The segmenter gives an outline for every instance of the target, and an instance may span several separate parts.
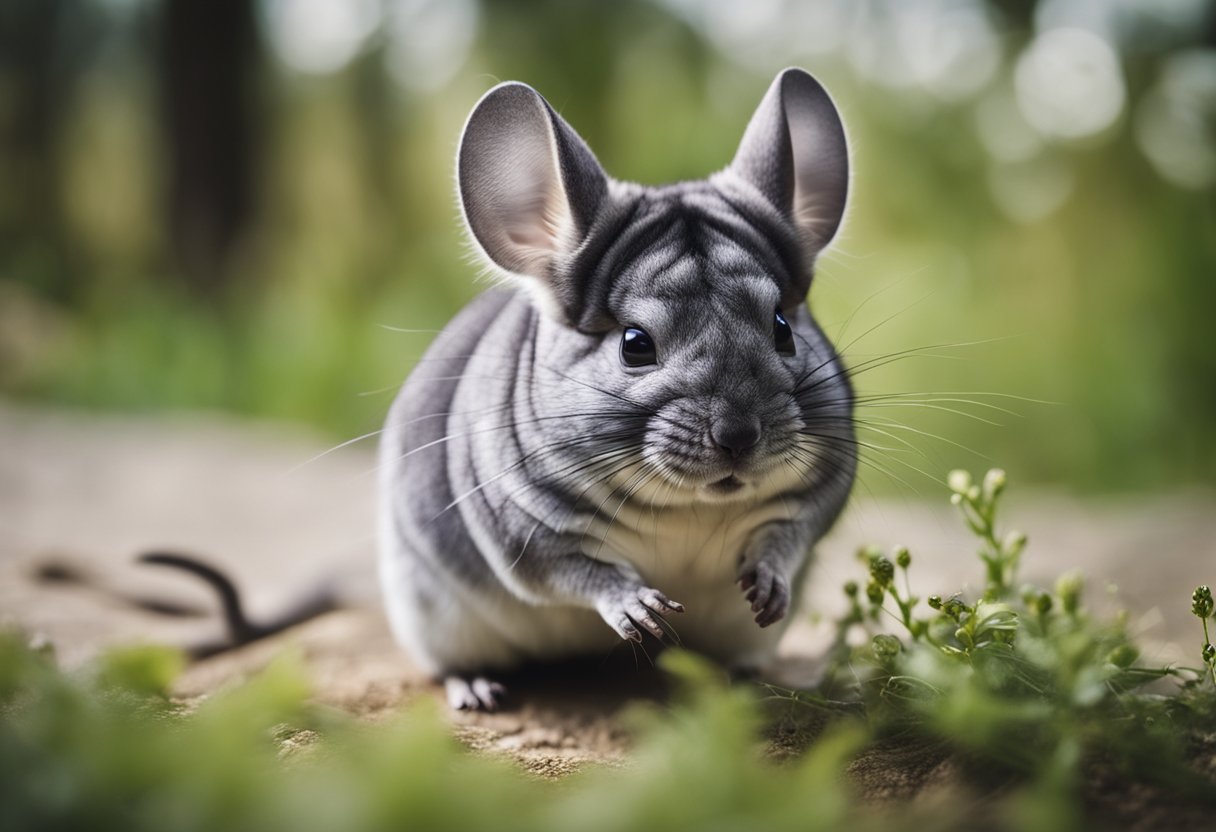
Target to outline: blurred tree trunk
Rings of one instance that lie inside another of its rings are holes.
[[[169,235],[179,273],[200,293],[214,298],[221,294],[230,271],[231,259],[252,208],[256,128],[254,96],[259,50],[252,0],[165,0],[161,11],[159,40],[160,90],[167,157],[167,188]]]
[[[60,300],[69,300],[77,289],[78,274],[64,224],[58,156],[65,113],[69,110],[79,73],[92,54],[91,42],[98,40],[99,16],[62,0],[11,0],[0,4],[0,117],[0,187],[7,189],[0,197],[0,269],[5,277],[14,277]]]

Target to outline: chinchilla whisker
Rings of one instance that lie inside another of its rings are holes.
[[[400,383],[369,390],[356,392],[355,396],[359,398],[366,398],[391,393],[395,393],[400,387]]]
[[[646,648],[644,641],[639,642],[631,642],[635,657],[639,649],[645,658],[648,664],[652,669],[655,665],[654,659]]]
[[[603,470],[596,470],[603,466],[603,462],[598,466],[587,466],[575,473],[579,475],[589,472],[599,474],[598,479],[593,479],[581,489],[572,501],[561,521],[562,524],[566,523],[575,512],[584,507],[583,499],[589,491],[602,481],[610,481],[634,465],[638,463],[637,450],[632,447],[623,452],[618,452],[613,459],[609,460],[610,466]],[[617,486],[609,494],[597,507],[587,524],[588,528],[598,513],[604,502],[620,491],[621,486]],[[544,519],[552,515],[551,511]]]
[[[383,330],[400,334],[425,334],[438,335],[442,333],[442,330],[430,329],[417,329],[403,328],[388,324],[381,323],[375,325]]]
[[[572,479],[581,477],[584,473],[596,473],[598,477],[587,477],[588,482],[578,493],[567,508],[560,524],[565,524],[584,504],[583,499],[590,490],[603,482],[612,480],[639,462],[638,455],[640,448],[630,447],[608,455],[606,460],[602,459],[574,467]],[[588,530],[605,502],[621,490],[622,486],[616,486],[600,502],[586,524]],[[543,518],[548,519],[552,511]],[[608,466],[605,470],[599,470],[604,468],[606,462]],[[584,529],[583,540],[587,533]]]
[[[656,523],[656,535],[657,533],[657,514],[666,509],[672,496],[684,487],[685,476],[663,459],[652,459],[651,463],[663,479],[665,486],[662,496],[662,502],[656,501],[651,504],[652,521]]]
[[[915,404],[925,401],[963,404],[997,410],[1012,416],[1022,416],[1016,411],[1006,409],[985,399],[1004,399],[1016,402],[1047,405],[1056,403],[1011,394],[981,391],[908,391],[882,394],[864,394],[856,397],[855,401],[862,404],[873,402],[887,402],[898,404],[905,401]]]
[[[623,416],[636,417],[636,414],[623,414],[610,411],[590,411],[586,412],[557,414],[524,420],[516,420],[475,430],[446,435],[416,447],[391,461],[399,462],[427,449],[454,440],[504,430],[509,430],[550,420],[568,420],[582,418],[601,419],[607,416]],[[384,462],[361,474],[366,475],[378,472],[382,468]],[[594,437],[580,437],[584,440],[596,438]]]
[[[563,379],[579,385],[583,387],[615,399],[633,407],[653,418],[663,421],[671,421],[650,407],[648,407],[621,394],[606,390],[589,382],[575,378],[554,368],[547,365],[537,365],[541,368],[554,373]]]
[[[855,448],[867,450],[874,452],[887,453],[902,453],[906,452],[906,448],[894,448],[880,445],[860,439],[856,437],[851,437],[847,439],[810,432],[806,432],[804,435],[821,440],[837,441],[843,444],[847,444]]]
[[[896,448],[883,447],[875,444],[865,444],[859,443],[859,447],[890,453],[916,453],[931,462],[925,455],[922,449],[918,448],[907,439],[896,434],[889,433],[883,429],[868,423],[857,422],[857,424],[866,430],[877,434],[898,443],[902,447]]]
[[[920,490],[907,481],[907,480],[890,469],[879,464],[874,459],[863,454],[858,457],[857,462],[860,467],[864,467],[874,471],[905,488],[912,493],[919,494]]]
[[[905,458],[888,453],[883,459],[901,466],[920,475],[930,482],[939,482],[940,478],[936,477],[920,467],[911,463]],[[895,474],[892,470],[880,468],[871,455],[863,453],[859,455],[859,463],[867,464],[916,493],[920,492],[900,476]],[[860,444],[861,449],[879,452],[887,452],[889,449]]]
[[[508,571],[513,571],[515,567],[523,557],[532,538],[536,532],[555,511],[550,511],[535,522],[521,547],[519,555],[509,564]],[[594,486],[588,483],[573,502],[566,515],[567,520],[580,503],[583,495]],[[586,464],[575,466],[578,470],[574,473],[589,472],[604,464],[605,459],[600,459],[591,464]],[[618,465],[606,474],[609,478],[626,469],[631,462],[627,462],[623,465]],[[634,453],[634,449],[630,448],[608,456],[613,456],[618,460],[623,456],[628,457]],[[518,496],[518,490],[512,493],[512,497]],[[529,487],[525,484],[525,488]]]
[[[846,461],[850,458],[850,454],[841,449],[841,445],[873,451],[882,451],[886,449],[869,446],[859,441],[845,441],[835,437],[808,436],[814,448],[816,456],[826,456],[829,460]],[[870,468],[916,493],[920,492],[897,473],[880,464],[870,454],[860,454],[856,456],[857,464]],[[902,464],[933,481],[937,481],[924,471],[898,458],[885,457],[891,461]]]
[[[889,283],[873,292],[856,305],[852,311],[836,331],[834,339],[837,343],[843,343],[848,329],[860,313],[874,300],[904,283],[918,273],[914,271]],[[917,304],[913,304],[908,307],[909,309]]]
[[[888,453],[903,453],[914,454],[930,466],[938,468],[942,467],[937,460],[924,450],[908,440],[896,434],[872,425],[865,425],[864,430],[876,433],[900,444],[903,448],[899,451],[884,450]],[[948,440],[943,440],[969,453],[983,457],[973,450],[962,444]],[[934,438],[939,438],[932,434],[911,429],[911,432]],[[928,479],[936,481],[932,476]]]
[[[597,505],[592,517],[592,522],[599,516],[605,504],[618,492],[624,489],[625,493],[618,502],[616,507],[607,523],[606,529],[611,530],[621,510],[632,495],[654,477],[655,473],[648,471],[644,461],[640,468],[624,485],[614,489]],[[608,536],[607,530],[602,537],[594,556],[598,560]],[[585,530],[583,537],[584,541],[587,533]]]
[[[521,487],[509,492],[508,498],[513,499],[526,490],[535,488],[541,485],[560,484],[567,480],[583,479],[586,474],[597,474],[600,479],[610,479],[635,464],[640,450],[638,446],[630,445],[603,453],[589,460],[581,460],[549,473],[536,483],[525,482]],[[566,520],[581,505],[583,495],[600,482],[598,478],[585,477],[590,480],[578,494],[566,515]],[[554,512],[549,512],[542,520],[547,520]]]
[[[661,493],[661,498],[651,502],[650,509],[654,544],[652,557],[658,557],[660,548],[659,543],[659,516],[666,511],[672,497],[677,493],[684,490],[687,482],[686,476],[663,459],[653,459],[649,460],[664,482],[664,489]]]
[[[541,484],[548,485],[576,482],[583,479],[590,480],[578,493],[572,501],[562,522],[572,517],[573,513],[584,505],[583,498],[587,492],[605,480],[610,480],[638,462],[640,449],[635,446],[629,446],[601,454],[589,461],[581,461],[559,469],[541,480]],[[533,486],[526,483],[520,488],[510,493],[512,497],[518,496],[524,490]]]
[[[483,480],[476,486],[450,501],[430,522],[434,522],[439,517],[465,500],[524,465],[535,456],[544,452],[554,450],[551,448],[543,448],[525,455],[502,471],[495,475]]]
[[[842,354],[849,352],[856,344],[869,335],[905,314],[931,297],[933,293],[930,293],[906,306],[906,307],[890,315],[876,323],[848,342],[842,343],[838,350]]]
[[[920,436],[937,440],[953,446],[981,458],[986,458],[985,455],[970,447],[942,435],[898,422],[883,420],[884,421],[858,420],[858,424],[870,430],[879,431],[879,425],[884,429],[901,430]],[[893,434],[883,433],[894,440],[908,442]],[[907,447],[914,447],[910,442]],[[926,461],[931,461],[926,457]]]
[[[288,476],[313,463],[337,451],[367,439],[378,436],[383,433],[386,427],[360,435],[342,442],[292,467],[285,472],[283,476]]]
[[[414,380],[415,383],[431,383],[461,381],[465,380],[472,381],[503,382],[513,381],[511,377],[471,373],[466,371],[450,375],[422,377]],[[653,415],[653,410],[627,398],[585,382],[581,386],[621,402],[636,409],[640,413]],[[546,386],[560,391],[562,388],[559,382],[551,382],[533,378],[532,382],[539,386]]]
[[[911,405],[923,409],[948,413],[974,421],[996,427],[1005,427],[1002,423],[984,417],[977,414],[933,402],[917,402]],[[869,405],[875,407],[881,407],[885,405],[877,405]],[[886,405],[887,406],[898,406],[896,405]]]
[[[587,441],[598,442],[602,437],[578,437],[558,445],[545,446],[522,456],[494,476],[484,480],[451,501],[440,510],[438,514],[429,519],[428,523],[433,523],[447,512],[491,484],[496,482],[529,462],[549,454],[555,454]]]
[[[945,410],[948,404],[957,404],[977,407],[998,412],[1016,418],[1022,418],[1021,414],[999,406],[956,398],[943,398],[938,400],[930,399],[908,399],[887,401],[883,400],[877,400],[869,401],[863,400],[856,403],[856,408],[875,409],[910,408]],[[946,411],[965,418],[974,419],[978,418],[975,414],[959,409],[950,409]]]
[[[811,385],[800,392],[810,392],[827,383],[843,377],[854,378],[864,373],[901,361],[919,357],[940,357],[959,358],[955,356],[936,356],[928,351],[941,348],[939,344],[921,347],[915,347],[870,357],[863,361],[842,367],[835,373],[815,380]]]
[[[962,356],[936,353],[932,351],[947,349],[958,349],[988,344],[1009,339],[1003,338],[994,338],[926,345],[873,356],[855,364],[846,361],[836,373],[816,380],[812,385],[798,392],[806,394],[825,384],[842,377],[855,377],[869,371],[883,367],[895,362],[912,358],[938,358],[950,360],[962,360]],[[820,365],[807,371],[802,375],[803,380],[814,375],[829,362],[825,361]]]
[[[523,558],[534,535],[543,523],[543,520],[537,520],[532,527],[524,540],[519,553],[511,563],[507,567],[507,572],[512,572]]]

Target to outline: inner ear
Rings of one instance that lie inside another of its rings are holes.
[[[847,142],[840,116],[826,91],[811,75],[800,69],[790,67],[776,77],[751,119],[729,170],[752,185],[797,228],[809,263],[835,236],[843,216],[848,193],[849,167]]]
[[[607,192],[607,177],[584,142],[535,90],[524,84],[509,82],[491,89],[475,106],[464,129],[458,154],[458,181],[462,208],[472,235],[486,256],[497,266],[510,273],[549,281],[555,257],[575,249],[585,236]]]

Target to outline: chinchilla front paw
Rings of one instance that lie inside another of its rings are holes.
[[[641,642],[642,638],[640,627],[659,639],[663,639],[666,633],[661,623],[664,616],[671,612],[680,613],[684,611],[683,605],[670,599],[663,593],[655,589],[643,586],[627,586],[610,592],[597,602],[596,609],[607,624],[624,639]]]
[[[752,567],[743,573],[739,579],[747,601],[751,602],[751,609],[755,616],[755,621],[761,628],[766,627],[782,619],[787,612],[790,604],[790,589],[788,579],[770,564],[764,560],[760,560]]]

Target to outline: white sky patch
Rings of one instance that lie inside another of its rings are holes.
[[[947,101],[964,100],[989,84],[999,66],[1001,50],[996,31],[985,8],[973,0],[909,0],[902,2],[871,0],[859,25],[854,28],[848,51],[849,62],[860,76],[880,85],[893,89],[918,88]]]
[[[1169,182],[1182,188],[1201,189],[1216,185],[1216,50],[1197,49],[1172,55],[1163,65],[1158,81],[1142,100],[1136,112],[1135,137],[1138,145],[1160,175]]]
[[[694,26],[730,61],[765,71],[835,53],[843,54],[860,78],[890,89],[917,89],[949,102],[967,99],[986,86],[996,74],[1001,60],[1001,41],[986,6],[977,0],[660,0],[664,5]]]
[[[1014,72],[1014,82],[1019,107],[1027,122],[1046,138],[1066,140],[1082,139],[1102,132],[1114,124],[1124,109],[1126,92],[1118,57],[1107,42],[1091,32],[1080,29],[1067,28],[1051,30],[1036,36],[1019,57]]]
[[[479,10],[475,0],[388,0],[388,44],[385,58],[387,68],[394,80],[404,87],[426,92],[437,90],[451,80],[466,62],[473,47],[478,27]]]
[[[1058,28],[1077,28],[1091,32],[1123,51],[1133,51],[1143,48],[1160,48],[1187,38],[1203,23],[1209,0],[1042,0],[1035,10],[1035,25],[1038,33]]]
[[[379,0],[262,0],[260,7],[262,22],[269,43],[277,58],[296,72],[312,75],[326,75],[340,70],[358,55],[365,43],[381,22],[381,8]]]

